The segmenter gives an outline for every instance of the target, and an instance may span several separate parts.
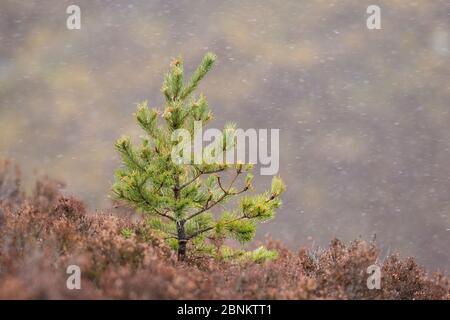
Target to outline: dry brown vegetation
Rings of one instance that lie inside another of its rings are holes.
[[[204,257],[192,257],[186,262],[178,262],[172,251],[145,227],[145,222],[132,222],[128,215],[118,216],[107,212],[99,213],[88,213],[82,201],[62,196],[59,191],[62,184],[47,178],[37,182],[32,195],[27,196],[20,190],[20,171],[8,162],[1,162],[0,167],[0,299],[94,299],[113,298],[136,299],[449,299],[449,283],[447,278],[439,274],[430,275],[411,259],[401,260],[395,255],[378,262],[378,250],[374,244],[358,241],[345,245],[337,240],[332,241],[328,248],[314,251],[305,249],[295,252],[290,251],[279,242],[268,240],[267,246],[278,250],[279,256],[277,260],[263,264],[248,264],[218,261]],[[366,267],[375,263],[382,265],[382,281],[381,290],[368,290],[366,286]],[[82,271],[82,290],[68,290],[66,286],[66,267],[72,264],[79,265]],[[132,230],[132,235],[126,239],[121,231],[125,228]]]

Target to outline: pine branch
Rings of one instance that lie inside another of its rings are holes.
[[[158,215],[162,217],[168,218],[170,220],[176,222],[177,220],[171,216],[166,213],[163,213],[159,211],[155,208],[152,208],[153,211]],[[154,207],[153,206],[146,198],[142,191],[141,186],[139,186],[138,189],[139,194],[141,198],[144,202],[146,204],[150,207]]]
[[[217,226],[212,226],[205,228],[196,232],[188,237],[188,241],[189,240],[196,237],[205,232],[213,230]],[[238,221],[245,219],[250,219],[246,216],[244,215],[237,218],[224,223],[223,225],[227,225],[235,222]]]
[[[198,85],[201,80],[212,67],[213,64],[217,57],[212,53],[207,53],[203,59],[199,67],[197,68],[187,86],[184,88],[180,98],[181,100],[185,99],[196,89]]]

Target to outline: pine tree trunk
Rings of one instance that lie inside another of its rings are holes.
[[[186,245],[187,241],[184,226],[184,222],[180,221],[178,222],[177,223],[178,243],[178,260],[180,261],[184,261],[186,257]]]
[[[178,240],[178,260],[180,261],[184,261],[186,257],[186,245],[187,241],[185,240]]]

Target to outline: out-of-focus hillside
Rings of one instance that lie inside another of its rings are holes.
[[[82,10],[82,30],[66,30],[66,7],[74,1],[23,1],[1,0],[0,8],[0,155],[17,159],[28,175],[37,170],[67,181],[67,192],[81,197],[94,207],[107,205],[113,170],[119,162],[112,143],[123,132],[138,137],[140,133],[131,117],[135,103],[148,99],[151,106],[161,106],[160,86],[170,58],[182,54],[189,72],[206,51],[214,51],[219,57],[218,63],[201,88],[206,95],[217,118],[213,125],[221,128],[225,122],[234,121],[242,128],[281,128],[280,173],[288,185],[283,207],[274,221],[265,225],[259,234],[267,232],[291,245],[325,245],[333,237],[349,240],[359,236],[370,240],[375,233],[383,254],[394,251],[417,256],[420,263],[450,271],[450,195],[450,132],[449,128],[450,74],[449,1],[379,1],[382,11],[382,30],[367,30],[366,9],[371,1],[118,1],[76,1]],[[257,177],[256,183],[266,184],[271,177]]]

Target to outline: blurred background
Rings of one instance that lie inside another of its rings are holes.
[[[420,263],[436,270],[450,271],[450,27],[450,1],[381,1],[251,1],[45,0],[0,0],[0,157],[14,158],[22,167],[26,182],[30,184],[37,175],[47,174],[67,182],[66,193],[81,197],[93,210],[111,206],[108,198],[114,169],[120,164],[112,143],[123,133],[137,137],[141,134],[132,117],[136,103],[148,99],[151,106],[162,106],[163,98],[160,92],[163,76],[172,57],[183,55],[188,75],[196,67],[206,51],[213,51],[219,56],[218,62],[201,86],[217,119],[212,125],[221,129],[224,123],[234,121],[242,128],[280,128],[280,173],[288,187],[282,208],[274,219],[258,231],[259,240],[267,233],[295,248],[302,246],[325,246],[334,236],[346,241],[358,238],[369,240],[375,237],[384,254],[399,252],[404,256],[415,255]],[[368,30],[366,9],[372,3],[381,7],[382,30]],[[81,7],[81,30],[68,30],[66,8],[73,3]],[[262,190],[270,183],[270,177],[256,177],[256,185]]]

